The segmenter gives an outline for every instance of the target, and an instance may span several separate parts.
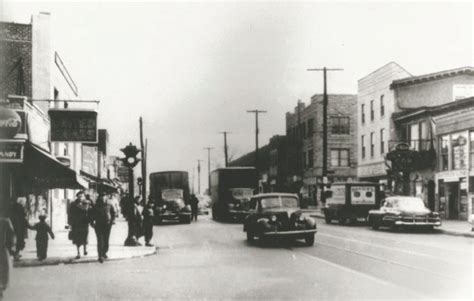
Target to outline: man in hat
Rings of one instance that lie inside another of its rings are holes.
[[[95,231],[97,239],[97,246],[98,258],[99,262],[103,263],[104,259],[108,259],[107,254],[109,247],[109,240],[111,228],[114,222],[115,218],[115,210],[113,206],[109,204],[106,200],[106,194],[101,193],[98,198],[92,210],[92,220],[91,224]]]
[[[10,216],[11,222],[13,226],[15,234],[16,240],[16,245],[14,257],[16,261],[20,259],[21,255],[21,251],[25,248],[25,239],[27,236],[27,232],[28,222],[27,215],[25,207],[26,200],[22,197],[18,197],[11,207]]]

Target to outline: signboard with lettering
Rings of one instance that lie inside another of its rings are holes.
[[[97,143],[97,112],[89,110],[78,110],[56,109],[50,109],[49,114],[51,122],[51,141],[56,142],[74,142]]]
[[[24,141],[20,140],[5,140],[0,143],[0,162],[3,163],[22,163],[23,161],[24,145]]]
[[[90,175],[96,176],[98,175],[97,168],[97,146],[82,145],[82,170]]]

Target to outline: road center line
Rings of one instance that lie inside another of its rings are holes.
[[[292,249],[287,249],[288,251],[296,253],[310,259],[314,260],[319,261],[325,264],[339,269],[345,271],[343,272],[348,272],[364,278],[382,285],[388,286],[402,291],[406,291],[416,296],[416,298],[420,298],[428,300],[432,298],[430,298],[413,290],[409,288],[403,287],[394,283],[389,282],[372,276],[356,270],[347,267],[327,260],[325,259],[299,251],[296,251]]]

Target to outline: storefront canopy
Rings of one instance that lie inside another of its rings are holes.
[[[33,185],[46,189],[83,189],[87,187],[87,182],[73,170],[66,166],[45,150],[38,146],[29,142],[25,142],[24,165],[25,176],[29,178]]]
[[[81,170],[80,174],[89,182],[89,188],[95,189],[97,192],[102,193],[114,193],[118,192],[118,188],[119,188],[115,183],[110,180],[106,179],[103,179],[85,172]]]

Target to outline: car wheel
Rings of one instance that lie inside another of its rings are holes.
[[[327,224],[331,224],[332,219],[330,215],[329,214],[325,214],[325,223]]]
[[[252,232],[248,231],[246,233],[247,237],[247,241],[249,242],[253,242],[254,240],[254,236]]]
[[[371,222],[372,229],[376,230],[379,229],[380,225],[379,221],[376,219],[372,219]]]
[[[315,235],[313,234],[311,235],[309,235],[305,237],[305,245],[308,246],[313,246],[314,244],[315,239]]]

